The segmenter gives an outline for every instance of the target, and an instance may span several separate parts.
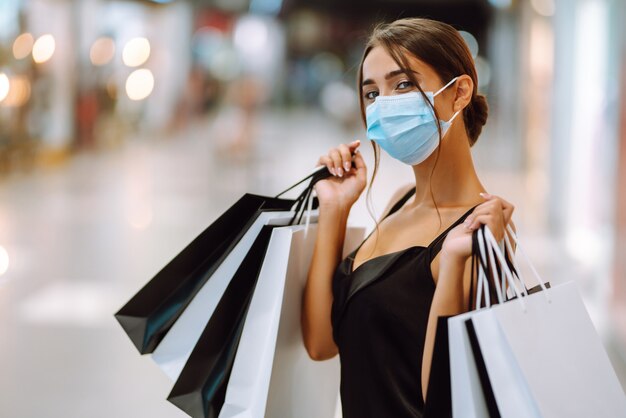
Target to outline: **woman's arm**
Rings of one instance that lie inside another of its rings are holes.
[[[471,262],[469,257],[465,260],[455,257],[450,257],[445,254],[443,254],[443,249],[440,258],[439,271],[437,283],[430,310],[427,326],[422,364],[422,385],[423,399],[426,400],[427,391],[430,374],[434,344],[438,319],[441,316],[453,316],[464,312],[468,310],[467,302],[469,295],[469,285],[471,277]]]
[[[447,235],[442,246],[437,284],[430,310],[427,327],[422,364],[422,393],[425,401],[428,387],[437,324],[439,316],[451,316],[465,312],[469,309],[468,303],[471,274],[472,233],[482,224],[487,224],[497,241],[501,240],[505,233],[505,226],[511,222],[511,218],[514,207],[506,201],[496,196],[485,194],[486,202],[478,206],[467,219],[465,223],[453,228]]]
[[[320,203],[319,207],[318,230],[311,262],[302,298],[301,325],[304,345],[310,357],[315,360],[324,360],[334,357],[338,351],[332,335],[331,310],[333,301],[332,280],[335,270],[342,257],[347,220],[351,207],[358,198],[366,184],[366,166],[360,153],[356,150],[361,142],[357,141],[331,149],[327,155],[320,157],[319,164],[327,166],[333,177],[320,181],[314,186]]]
[[[303,296],[301,322],[305,347],[311,359],[319,361],[329,359],[335,356],[338,350],[332,336],[331,311],[333,298],[332,289],[332,277],[337,266],[341,260],[347,220],[349,211],[343,208],[329,206],[331,207],[320,207],[320,214],[318,220],[318,233]]]

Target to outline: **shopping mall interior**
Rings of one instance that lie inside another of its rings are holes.
[[[478,90],[487,96],[490,110],[486,126],[472,153],[479,176],[489,192],[512,202],[520,242],[542,277],[554,284],[574,279],[622,385],[626,389],[626,27],[626,1],[614,0],[0,0],[0,417],[65,417],[182,417],[186,415],[165,399],[173,383],[145,356],[139,356],[113,314],[171,259],[245,192],[272,196],[311,172],[320,156],[336,145],[360,139],[366,164],[373,167],[374,155],[361,120],[356,77],[367,35],[376,24],[404,17],[428,17],[446,22],[458,29],[471,51],[478,73]],[[375,216],[379,215],[396,189],[415,180],[410,168],[383,153],[371,196]],[[363,195],[352,209],[348,223],[371,228],[375,225]]]

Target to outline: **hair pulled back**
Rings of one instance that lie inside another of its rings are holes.
[[[373,47],[380,46],[385,49],[401,68],[410,68],[406,54],[407,52],[432,67],[439,76],[442,82],[446,82],[459,75],[468,75],[473,81],[473,90],[470,103],[465,107],[462,113],[469,141],[471,147],[475,144],[486,122],[488,114],[488,106],[485,96],[478,93],[477,88],[478,84],[477,75],[472,55],[464,40],[456,29],[445,23],[423,18],[405,18],[389,23],[378,25],[373,31],[367,43],[358,71],[358,86],[359,92],[363,78],[363,62]],[[359,94],[360,107],[362,118],[365,124],[365,108],[363,96]],[[419,90],[424,93],[412,74],[408,72],[407,76]]]

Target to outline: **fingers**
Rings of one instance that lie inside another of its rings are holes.
[[[485,203],[480,205],[479,207],[483,206],[492,206],[497,208],[501,208],[504,213],[509,216],[511,215],[514,209],[513,205],[504,199],[498,196],[482,193],[480,195],[487,200]]]
[[[514,210],[514,206],[509,202],[502,198],[498,196],[487,194],[481,194],[481,196],[489,201],[493,201],[496,205],[499,203],[502,209],[504,216],[505,221],[505,225],[509,223],[511,219]]]
[[[341,177],[348,173],[352,170],[352,164],[354,159],[353,155],[358,147],[360,146],[360,141],[356,140],[348,144],[341,144],[335,148],[331,148],[326,156],[319,157],[318,165],[325,165],[333,175]]]
[[[322,155],[318,161],[317,167],[322,165],[326,166],[329,171],[334,175],[335,175],[334,171],[333,162],[331,158],[327,155]]]
[[[467,230],[475,230],[482,224],[487,225],[490,229],[497,241],[499,241],[504,238],[505,229],[511,220],[514,209],[512,204],[498,196],[492,195],[485,193],[480,194],[487,201],[476,207],[472,214],[468,216],[464,224]]]
[[[354,152],[360,145],[360,140],[356,140],[347,145],[350,150],[350,153],[354,153]]]
[[[473,231],[479,227],[483,224],[489,227],[496,240],[496,241],[500,241],[504,236],[504,226],[502,222],[495,217],[489,214],[484,214],[476,217],[468,229]]]
[[[341,144],[338,148],[338,150],[341,156],[343,164],[341,167],[345,173],[349,172],[352,166],[352,153],[348,146],[344,144]]]
[[[343,175],[344,171],[342,167],[343,163],[341,154],[337,148],[336,148],[329,150],[329,156],[332,161],[333,170],[330,172],[337,176],[342,177],[343,177]]]

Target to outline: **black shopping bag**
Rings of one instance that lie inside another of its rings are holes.
[[[266,225],[262,230],[230,282],[169,395],[168,400],[194,418],[217,417],[224,403],[226,390],[249,305],[252,297],[274,226]]]
[[[325,167],[322,167],[275,197],[246,194],[208,227],[175,257],[114,315],[139,351],[143,354],[153,352],[159,343],[193,298],[215,271],[253,223],[261,211],[275,210],[279,211],[294,210],[293,222],[300,221],[303,215],[306,202],[310,197],[316,182],[331,175]],[[284,199],[279,196],[308,180],[310,180],[303,192],[295,199]],[[317,208],[317,199],[313,199],[313,208]]]

